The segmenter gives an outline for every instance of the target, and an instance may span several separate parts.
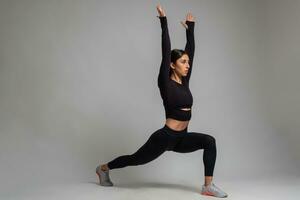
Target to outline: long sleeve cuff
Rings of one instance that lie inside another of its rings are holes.
[[[166,29],[168,25],[167,21],[167,17],[165,16],[156,16],[160,19],[161,27],[162,29]]]
[[[166,19],[166,16],[156,16],[160,19]]]
[[[188,26],[188,30],[193,31],[194,31],[195,22],[193,21],[186,21],[186,23]]]

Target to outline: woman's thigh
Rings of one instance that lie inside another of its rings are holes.
[[[196,150],[210,148],[211,146],[211,145],[215,144],[215,138],[212,136],[208,134],[201,133],[195,132],[187,132],[181,140],[177,143],[173,149],[173,151],[182,153],[186,153],[196,151]]]
[[[131,155],[137,158],[142,159],[146,161],[150,161],[156,158],[166,151],[166,149],[168,142],[167,138],[168,139],[165,135],[161,130],[157,130],[152,134],[151,135],[143,145],[134,153]]]

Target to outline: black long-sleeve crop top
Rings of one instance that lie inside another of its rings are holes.
[[[163,100],[163,104],[165,109],[165,118],[171,118],[182,121],[190,120],[192,115],[192,109],[188,110],[181,110],[181,108],[191,108],[193,104],[193,97],[189,88],[189,82],[192,70],[195,45],[194,38],[194,26],[195,22],[191,21],[186,21],[187,26],[188,24],[188,29],[186,29],[186,35],[187,41],[185,46],[185,50],[188,54],[189,58],[189,64],[190,68],[186,76],[182,76],[182,84],[179,83],[171,79],[169,75],[170,71],[171,55],[171,44],[168,29],[168,25],[166,16],[157,16],[160,20],[162,31],[162,59],[161,63],[158,77],[157,81],[161,96]]]

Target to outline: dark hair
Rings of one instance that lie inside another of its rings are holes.
[[[171,62],[175,64],[176,64],[177,59],[181,58],[184,54],[187,54],[187,52],[181,49],[173,49],[171,52]],[[172,72],[171,68],[172,69],[170,66],[170,74],[169,74],[170,76]]]

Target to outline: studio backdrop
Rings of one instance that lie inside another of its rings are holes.
[[[97,181],[95,167],[101,163],[105,163],[119,156],[134,153],[152,133],[163,126],[165,121],[163,106],[157,83],[161,54],[161,30],[156,8],[157,1],[73,0],[54,1],[38,0],[0,0],[0,156],[1,190],[6,191],[52,182],[80,182]],[[205,1],[191,0],[185,1],[160,1],[167,14],[172,48],[184,48],[186,40],[184,28],[180,23],[190,11],[195,17],[195,54],[190,86],[194,99],[191,119],[188,130],[212,135],[217,139],[217,157],[214,174],[216,180],[246,180],[264,177],[297,176],[299,172],[300,149],[299,68],[299,11],[299,1],[259,0],[215,0]],[[145,165],[116,169],[110,173],[115,183],[152,181],[181,182],[200,184],[203,180],[204,170],[202,157],[203,149],[187,154],[166,152],[155,160]],[[185,173],[185,178],[177,175]]]

